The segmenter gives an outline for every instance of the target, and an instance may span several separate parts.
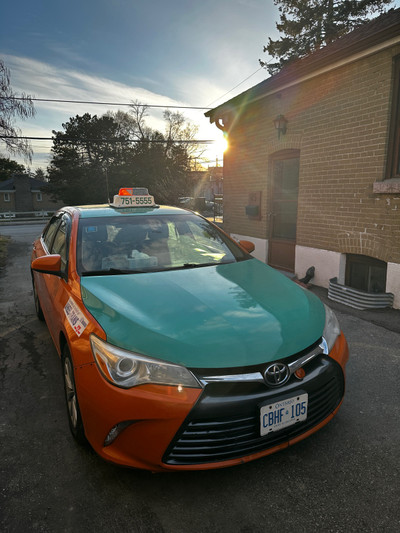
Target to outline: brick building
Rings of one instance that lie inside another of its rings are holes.
[[[58,209],[62,204],[53,200],[46,192],[47,183],[38,179],[32,178],[25,174],[16,174],[11,178],[4,181],[0,181],[0,217],[6,213],[27,213],[47,211],[52,212]]]
[[[400,9],[392,10],[301,60],[286,66],[277,74],[207,113],[209,120],[228,134],[229,146],[224,159],[224,229],[235,237],[252,240],[256,244],[255,256],[280,269],[294,272],[301,278],[311,265],[315,266],[314,284],[327,288],[333,277],[340,284],[371,293],[389,292],[394,294],[394,307],[400,308]]]

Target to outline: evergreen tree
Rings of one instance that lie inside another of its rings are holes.
[[[20,164],[13,160],[6,158],[0,157],[0,181],[6,180],[12,178],[13,175],[17,173],[21,174],[27,172],[24,166]]]
[[[69,121],[63,125],[64,131],[53,131],[52,159],[48,171],[50,184],[48,189],[56,199],[62,199],[65,203],[74,205],[79,204],[106,202],[114,188],[113,181],[118,181],[118,176],[129,163],[130,149],[125,136],[120,132],[118,124],[109,116],[96,117],[87,113],[82,116],[71,117]]]
[[[368,20],[369,15],[377,12],[382,13],[385,5],[391,4],[394,0],[274,0],[274,4],[278,7],[280,14],[280,22],[276,24],[277,29],[284,35],[279,39],[274,41],[270,38],[263,51],[268,53],[272,58],[279,59],[275,63],[270,63],[260,60],[260,64],[268,70],[270,74],[275,74],[286,64],[296,59],[301,58],[353,30]]]
[[[34,173],[34,178],[35,178],[41,181],[45,182],[46,180],[46,175],[43,169],[38,167]]]

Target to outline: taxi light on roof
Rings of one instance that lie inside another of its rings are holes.
[[[133,194],[133,189],[121,188],[120,187],[119,194],[117,195],[122,196],[129,196]]]
[[[134,188],[128,188],[124,187],[126,188],[120,188],[118,196],[131,196],[133,195],[144,196],[149,194],[147,188],[140,187]]]

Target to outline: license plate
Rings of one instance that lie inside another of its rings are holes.
[[[280,400],[268,405],[262,406],[260,410],[260,432],[261,436],[266,435],[271,432],[278,431],[299,422],[307,419],[308,397],[308,393],[303,394],[286,399]]]

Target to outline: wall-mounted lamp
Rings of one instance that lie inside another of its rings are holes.
[[[286,133],[288,120],[281,114],[275,118],[273,122],[275,127],[278,132],[278,139],[280,139],[280,135]]]

